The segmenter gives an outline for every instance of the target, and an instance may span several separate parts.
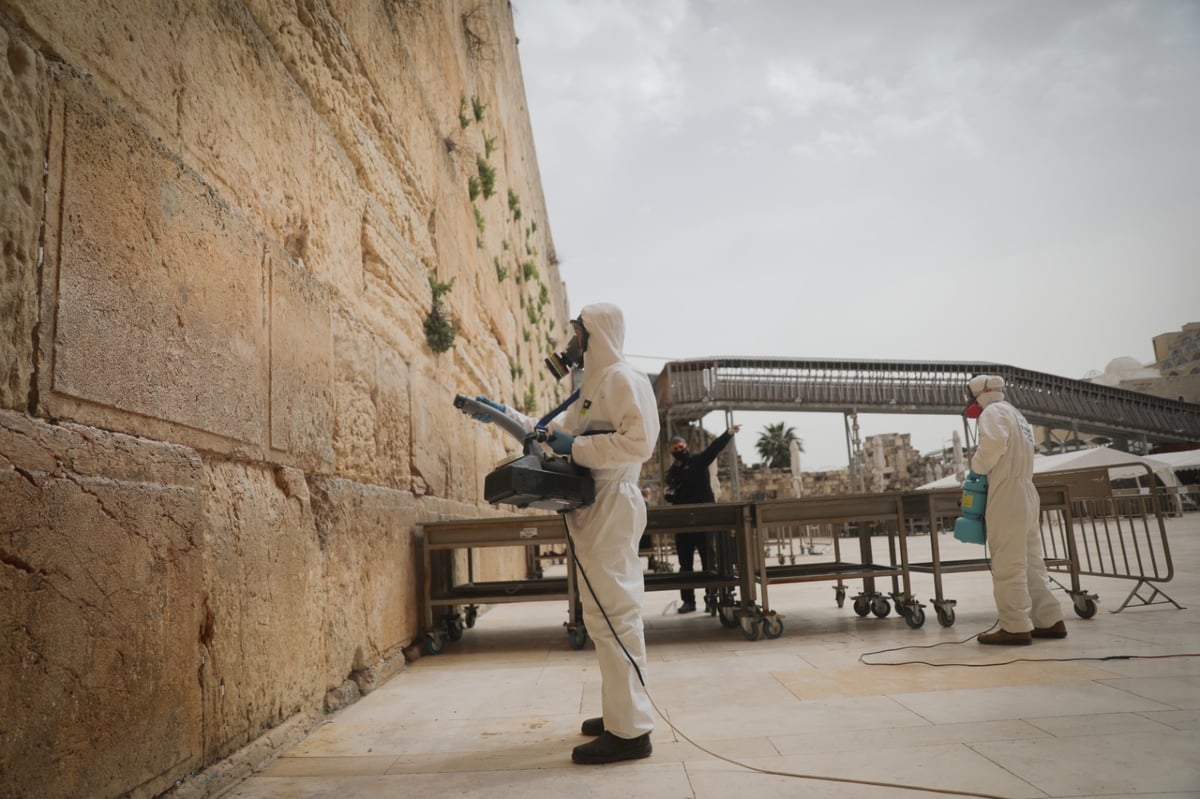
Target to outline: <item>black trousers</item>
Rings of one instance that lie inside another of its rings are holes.
[[[679,570],[681,574],[694,573],[694,554],[699,551],[702,572],[707,572],[711,570],[712,550],[712,533],[706,532],[675,533],[675,542],[679,563]],[[685,603],[695,603],[695,592],[693,588],[683,588],[681,592],[681,600]]]

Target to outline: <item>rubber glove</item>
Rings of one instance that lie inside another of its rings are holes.
[[[569,455],[571,451],[576,436],[560,431],[556,431],[551,436],[547,442],[554,452],[561,455]]]
[[[477,401],[490,407],[503,414],[506,410],[506,406],[482,395],[478,395],[476,398]],[[471,414],[475,420],[486,423],[490,423],[493,419],[489,413],[480,412]]]

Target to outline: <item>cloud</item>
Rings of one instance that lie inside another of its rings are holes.
[[[854,110],[860,105],[859,91],[849,84],[823,76],[812,64],[794,61],[785,63],[767,63],[764,80],[767,90],[782,102],[786,112],[796,116],[809,116],[817,109],[825,107]]]
[[[555,245],[573,301],[611,300],[625,307],[632,351],[660,356],[747,355],[988,360],[1075,377],[1126,353],[1150,361],[1152,336],[1196,320],[1200,161],[1200,3],[1190,0],[929,1],[886,2],[514,0],[522,63]],[[964,320],[987,302],[1001,322],[995,335],[974,336]]]

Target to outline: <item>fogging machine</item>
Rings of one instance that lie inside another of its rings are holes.
[[[455,396],[454,406],[469,416],[486,416],[521,443],[523,453],[501,464],[485,477],[484,498],[489,504],[507,504],[522,508],[536,508],[564,512],[594,503],[595,497],[595,485],[588,469],[571,463],[568,458],[547,452],[539,443],[547,440],[547,432],[540,428],[528,434],[519,423],[486,404],[460,394]]]

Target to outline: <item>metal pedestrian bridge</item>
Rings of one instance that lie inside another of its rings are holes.
[[[825,359],[787,359],[760,357],[716,357],[668,362],[653,382],[660,410],[668,425],[698,419],[714,411],[763,411],[961,415],[967,403],[963,393],[968,379],[981,372],[1004,377],[1006,397],[1033,425],[1109,437],[1120,450],[1146,452],[1160,444],[1200,444],[1200,405],[1004,365],[979,362],[910,361]]]

